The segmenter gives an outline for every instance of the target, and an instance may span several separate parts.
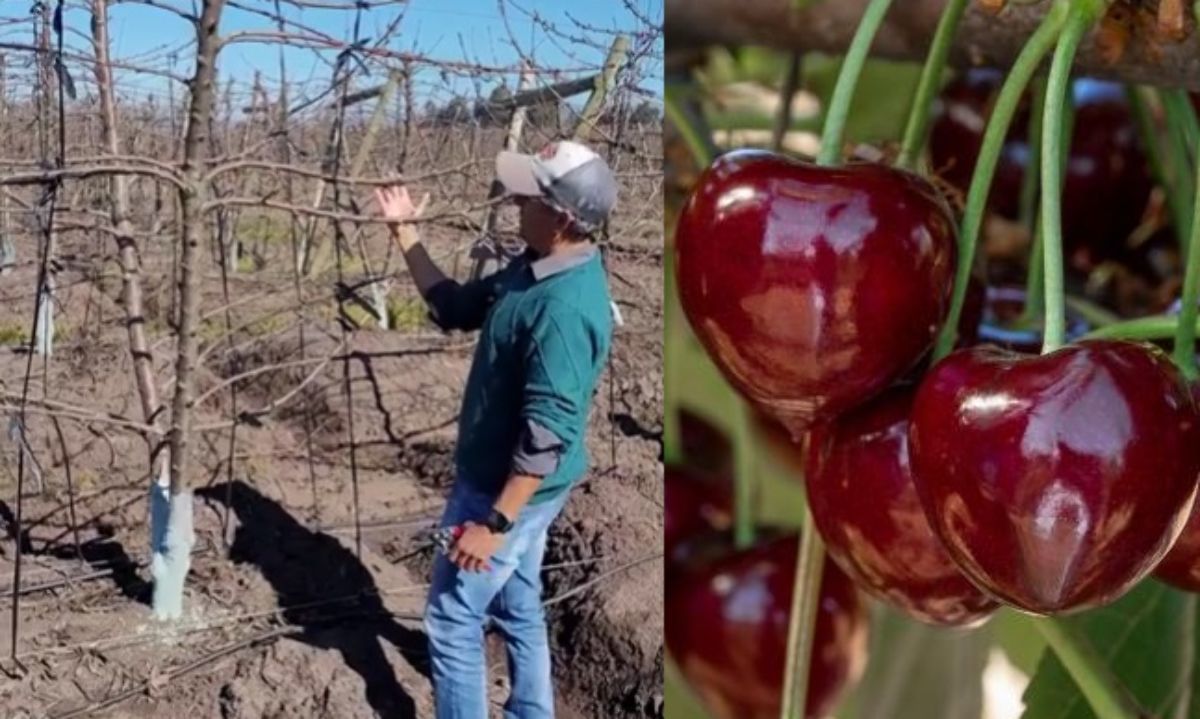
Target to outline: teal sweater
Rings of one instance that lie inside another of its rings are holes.
[[[513,458],[531,422],[538,429],[541,443],[548,437],[558,461],[529,502],[534,505],[557,498],[582,477],[587,467],[586,428],[593,393],[611,348],[613,321],[606,275],[598,252],[591,246],[581,253],[538,260],[528,252],[494,275],[463,285],[448,280],[431,289],[428,297],[434,321],[445,329],[481,329],[465,390],[458,427],[457,478],[485,492],[498,494],[513,471]]]

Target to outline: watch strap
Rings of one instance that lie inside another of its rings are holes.
[[[493,507],[490,511],[485,524],[492,532],[502,534],[506,533],[513,527],[513,522],[505,515]]]

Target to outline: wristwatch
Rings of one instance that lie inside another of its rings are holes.
[[[514,524],[510,519],[497,509],[492,508],[484,524],[492,533],[499,534],[507,533]]]

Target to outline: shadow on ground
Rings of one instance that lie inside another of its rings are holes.
[[[387,719],[411,718],[417,715],[413,698],[401,687],[379,641],[389,640],[415,669],[429,677],[425,634],[401,625],[385,608],[372,575],[355,554],[330,535],[310,530],[279,504],[241,481],[210,486],[196,492],[197,496],[223,505],[228,500],[239,521],[229,557],[235,562],[254,564],[274,589],[285,620],[304,629],[296,639],[318,647],[339,650],[347,666],[359,674],[366,684],[367,700],[378,715]]]

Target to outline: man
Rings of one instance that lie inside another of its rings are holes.
[[[441,524],[464,528],[447,555],[436,558],[425,617],[432,661],[437,719],[487,719],[488,707],[483,627],[490,614],[506,640],[512,686],[504,715],[510,719],[552,718],[554,707],[548,639],[542,607],[540,573],[549,526],[562,509],[569,489],[586,472],[586,425],[594,389],[610,350],[613,320],[606,274],[590,237],[613,209],[618,186],[605,161],[583,145],[565,141],[551,144],[533,156],[501,151],[496,160],[497,176],[520,207],[520,233],[529,249],[495,275],[462,285],[446,277],[429,258],[409,220],[420,215],[403,186],[377,191],[378,203],[435,322],[445,329],[481,330],[464,395],[459,422],[455,481]]]

